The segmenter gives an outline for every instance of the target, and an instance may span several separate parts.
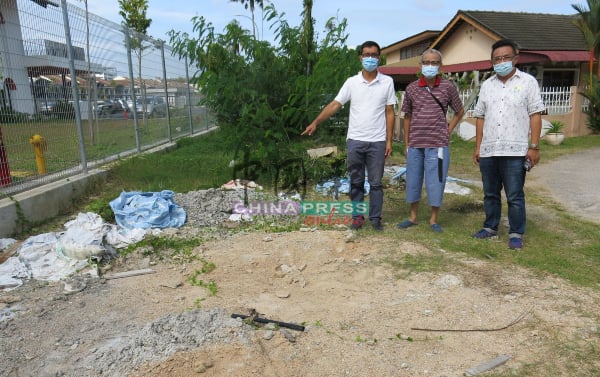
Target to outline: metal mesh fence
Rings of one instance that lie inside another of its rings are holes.
[[[162,41],[138,35],[117,24],[87,12],[83,2],[74,3],[24,0],[0,0],[0,75],[3,84],[0,90],[0,191],[11,194],[67,176],[83,172],[93,166],[201,131],[213,126],[211,117],[204,107],[199,106],[199,93],[190,84],[186,61],[173,56],[171,48]]]

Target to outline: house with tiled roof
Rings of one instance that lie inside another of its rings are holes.
[[[573,23],[576,15],[566,15],[534,13],[459,10],[451,20],[427,47],[437,49],[443,53],[443,72],[460,74],[478,72],[483,78],[486,72],[494,72],[490,59],[491,47],[496,41],[507,38],[513,40],[521,47],[517,63],[518,68],[531,74],[536,77],[541,87],[576,87],[584,84],[590,69],[590,53],[582,33]],[[414,44],[399,42],[382,48],[382,54],[386,56],[387,64],[380,67],[380,71],[393,77],[397,90],[403,90],[411,81],[415,80],[418,72],[418,58],[394,59],[403,55],[403,50],[419,45],[421,41],[417,38]],[[575,119],[565,120],[569,123],[577,123],[578,130],[568,126],[571,135],[586,133],[585,123],[580,113]],[[406,38],[403,42],[410,42],[412,38]]]
[[[506,38],[514,40],[522,49],[516,66],[535,75],[542,86],[560,86],[577,85],[581,80],[581,76],[587,72],[584,68],[588,68],[590,54],[581,31],[573,24],[575,15],[565,15],[487,11],[467,11],[459,10],[454,17],[427,47],[436,48],[442,52],[444,59],[443,71],[449,73],[479,71],[492,71],[490,59],[491,47],[494,42]],[[418,69],[418,59],[403,59],[397,60],[388,58],[402,55],[402,49],[412,49],[412,45],[400,45],[396,43],[382,48],[382,53],[386,56],[388,63],[380,68],[382,72],[395,77],[396,85],[401,88],[414,79]]]

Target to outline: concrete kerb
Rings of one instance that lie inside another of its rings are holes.
[[[97,184],[99,180],[105,180],[107,173],[107,169],[97,169],[87,173],[65,178],[9,197],[5,197],[0,200],[0,237],[4,238],[12,236],[27,229],[28,225],[40,223],[72,208],[73,200],[83,195],[91,185]]]

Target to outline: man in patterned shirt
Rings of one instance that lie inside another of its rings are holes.
[[[442,64],[442,54],[438,50],[428,49],[421,56],[421,77],[407,86],[401,110],[405,113],[403,122],[406,151],[406,200],[410,205],[409,218],[396,226],[402,229],[417,225],[417,218],[423,183],[425,181],[428,202],[431,207],[431,213],[429,224],[432,231],[437,232],[442,232],[442,228],[438,223],[438,216],[442,201],[450,161],[449,142],[451,133],[464,114],[463,105],[456,87],[453,83],[440,77],[439,69]],[[446,115],[449,107],[453,109],[454,115],[448,123]]]
[[[517,45],[512,40],[500,40],[492,46],[491,60],[496,74],[482,84],[474,114],[476,121],[476,143],[474,162],[479,165],[483,184],[485,218],[482,229],[472,236],[479,239],[496,238],[502,210],[501,191],[503,187],[507,198],[509,227],[509,241],[508,245],[510,249],[522,249],[526,223],[526,213],[524,187],[526,171],[537,164],[540,158],[539,143],[542,125],[541,114],[544,110],[538,83],[534,77],[515,68],[519,52]]]

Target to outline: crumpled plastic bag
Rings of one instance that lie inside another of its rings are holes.
[[[48,281],[58,281],[62,278],[70,275],[83,268],[87,265],[87,260],[80,260],[68,258],[58,253],[55,247],[61,233],[50,232],[30,237],[20,246],[18,253],[19,260],[26,266],[27,270],[31,271],[31,277],[37,280]]]
[[[102,242],[107,229],[107,225],[98,214],[89,212],[87,213],[79,213],[76,219],[65,223],[66,230],[58,239],[56,243],[56,251],[63,256],[80,260],[84,260],[90,257],[99,257],[106,253],[106,249]]]
[[[154,230],[142,229],[140,228],[128,229],[111,224],[109,229],[105,236],[105,240],[108,244],[113,246],[119,249],[124,248],[132,244],[140,241],[144,239],[145,235],[150,232],[152,235],[154,231],[158,232],[162,232],[156,229]]]
[[[140,228],[144,229],[153,228],[167,228],[171,227],[176,228],[181,226],[185,223],[186,217],[185,210],[176,204],[173,199],[175,193],[170,190],[164,190],[160,192],[122,192],[119,197],[113,200],[109,204],[115,215],[115,219],[118,225],[128,229]]]

